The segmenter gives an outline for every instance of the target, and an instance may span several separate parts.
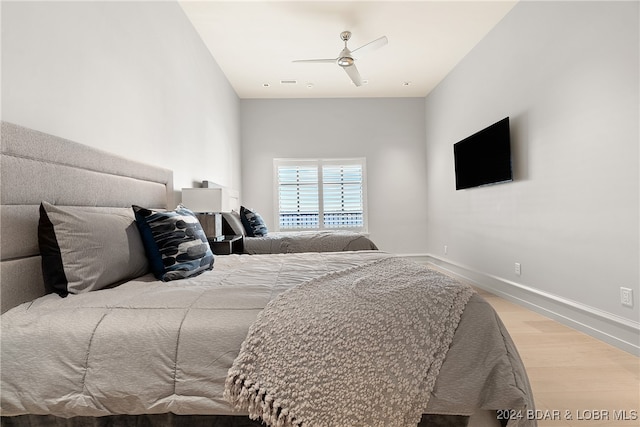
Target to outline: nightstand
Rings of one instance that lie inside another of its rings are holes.
[[[235,253],[239,254],[243,253],[243,235],[225,235],[223,240],[216,241],[213,239],[209,239],[209,244],[212,251],[215,255],[226,255]]]

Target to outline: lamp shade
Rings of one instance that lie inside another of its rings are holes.
[[[187,208],[198,213],[223,212],[223,188],[182,188],[182,204]]]

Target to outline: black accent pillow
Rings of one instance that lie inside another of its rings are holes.
[[[214,257],[205,234],[195,214],[188,209],[180,205],[173,211],[157,211],[133,205],[133,209],[138,227],[152,271],[157,278],[163,281],[178,280],[198,275],[206,271],[213,269]]]
[[[246,208],[243,206],[241,206],[240,213],[240,217],[243,225],[246,231],[247,236],[251,237],[262,236],[267,235],[268,231],[266,226],[262,218],[258,213]]]

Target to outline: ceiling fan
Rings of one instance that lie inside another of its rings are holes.
[[[292,62],[323,63],[335,63],[344,69],[347,74],[356,86],[362,86],[362,80],[358,70],[355,65],[355,61],[360,58],[366,53],[379,48],[387,44],[388,40],[386,36],[381,37],[358,48],[352,51],[347,47],[347,43],[352,34],[350,31],[344,31],[340,34],[340,38],[344,41],[345,45],[337,58],[329,59],[319,59],[297,60]]]

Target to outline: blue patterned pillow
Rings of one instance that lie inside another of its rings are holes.
[[[268,231],[266,226],[262,218],[258,213],[241,206],[240,213],[240,217],[243,225],[246,231],[247,236],[252,237],[259,236],[263,236],[267,235]]]
[[[209,246],[207,238],[195,214],[182,206],[173,211],[156,211],[133,205],[133,210],[152,271],[157,278],[163,281],[177,280],[197,275],[213,268],[214,256]]]

